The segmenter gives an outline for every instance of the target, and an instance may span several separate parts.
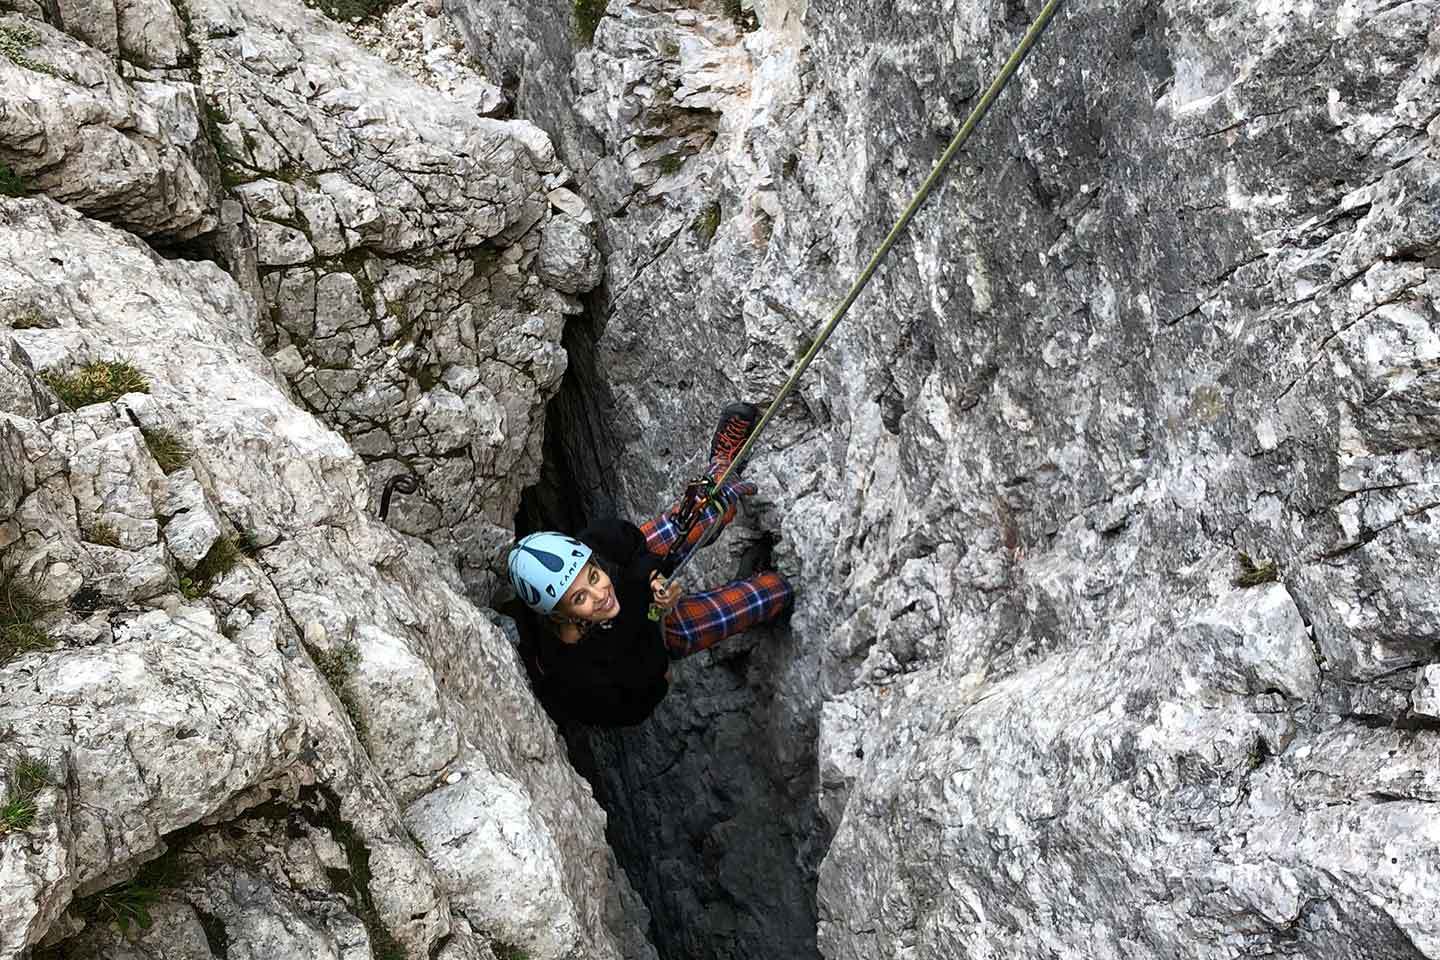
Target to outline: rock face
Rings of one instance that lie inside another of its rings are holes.
[[[440,96],[362,49],[326,18],[299,3],[243,4],[216,1],[190,5],[201,79],[216,126],[224,174],[239,201],[231,261],[269,308],[263,320],[269,348],[306,406],[345,434],[369,465],[374,491],[396,475],[414,475],[420,487],[413,496],[396,498],[390,520],[400,530],[424,537],[455,558],[476,596],[489,599],[493,558],[508,539],[524,481],[538,470],[543,404],[554,393],[566,363],[558,343],[565,318],[581,309],[573,296],[598,282],[598,257],[588,224],[552,206],[551,195],[570,180],[546,136],[530,124],[481,118],[463,84]]]
[[[137,956],[160,956],[173,937],[192,943],[197,922],[208,939],[286,956],[425,956],[458,924],[535,956],[647,956],[625,917],[627,891],[602,840],[602,818],[531,697],[505,633],[464,599],[452,569],[422,541],[400,537],[369,518],[364,465],[340,437],[294,405],[261,352],[255,304],[213,264],[162,260],[137,240],[44,199],[5,201],[0,210],[0,252],[7,310],[20,305],[51,323],[6,334],[16,376],[66,371],[82,360],[133,358],[149,390],[52,416],[4,414],[3,525],[6,569],[23,571],[51,603],[40,625],[55,645],[17,656],[0,669],[0,723],[11,732],[5,746],[51,763],[50,786],[38,795],[38,832],[8,830],[3,836],[17,909],[6,911],[0,953],[12,957],[42,937],[75,896],[89,896],[69,916],[110,919],[141,863],[141,886],[160,888],[153,931],[128,948]],[[491,848],[439,844],[472,831],[504,835],[511,857],[543,858],[544,870],[502,872]],[[189,463],[167,476],[155,458],[160,430],[182,437]],[[114,937],[93,925],[65,956],[110,956]],[[470,879],[486,873],[491,895],[478,899]],[[196,526],[218,524],[223,550],[213,531],[196,542]],[[511,802],[497,807],[491,785],[502,783]],[[449,818],[437,825],[429,811],[447,801]]]
[[[688,575],[712,583],[761,530],[779,533],[778,563],[802,588],[793,621],[676,665],[674,693],[640,729],[570,739],[612,816],[608,823],[533,699],[500,617],[481,611],[527,484],[526,521],[573,524],[594,511],[648,515],[697,469],[716,408],[733,397],[767,398],[893,222],[1039,4],[658,0],[542,5],[524,0],[444,0],[492,84],[451,45],[431,0],[344,28],[293,0],[8,0],[0,22],[0,957],[619,958],[698,958],[1307,957],[1328,960],[1440,957],[1436,487],[1440,400],[1440,37],[1434,0],[1070,5],[779,418],[748,475],[762,485],[737,530]],[[379,491],[401,474],[418,480],[378,523]]]
[[[203,135],[204,123],[197,87],[179,67],[184,40],[180,22],[168,3],[132,5],[121,29],[111,8],[68,18],[79,40],[34,17],[0,13],[0,163],[36,188],[89,214],[161,241],[186,240],[218,225],[220,194],[213,149]],[[141,23],[141,7],[158,6],[154,23]]]
[[[797,917],[770,871],[777,832],[746,828],[744,810],[766,804],[770,823],[826,821],[788,837],[793,885],[833,827],[816,884],[817,952],[827,958],[1288,955],[1314,957],[1440,957],[1433,670],[1440,616],[1429,574],[1440,546],[1434,510],[1440,262],[1440,47],[1434,3],[1180,4],[1069,6],[819,361],[750,471],[765,495],[751,522],[781,532],[780,565],[804,585],[792,632],[682,666],[680,686],[647,728],[591,744],[616,766],[602,776],[631,871],[646,891],[667,956],[759,956],[767,916]],[[612,3],[581,24],[530,3],[447,3],[492,76],[514,76],[517,112],[550,131],[597,213],[607,255],[592,376],[567,429],[607,424],[596,463],[616,472],[579,486],[591,509],[640,515],[668,502],[725,399],[768,396],[895,219],[1039,5],[829,3]],[[789,798],[771,782],[774,769],[815,771]]]
[[[507,531],[521,488],[538,470],[544,403],[565,365],[559,330],[600,269],[585,211],[542,132],[487,118],[422,88],[298,4],[60,4],[0,16],[0,499],[0,957],[237,957],[652,958],[647,915],[603,841],[604,817],[530,693],[504,628],[468,600],[457,568]],[[422,492],[390,517],[435,544],[397,532],[374,519],[375,489],[402,458]],[[398,406],[358,430],[364,384]],[[165,259],[155,249],[220,260]]]

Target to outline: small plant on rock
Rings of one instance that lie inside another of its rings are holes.
[[[22,831],[28,829],[35,821],[38,809],[33,797],[9,795],[0,803],[0,834],[13,831]]]
[[[49,386],[66,406],[75,411],[87,405],[112,401],[129,393],[148,393],[150,388],[148,380],[133,364],[125,360],[111,360],[89,362],[68,375],[54,371],[44,371],[40,379]]]
[[[348,23],[366,19],[378,15],[394,2],[394,0],[306,0],[307,5],[322,12],[337,22]]]
[[[587,46],[593,43],[598,26],[605,14],[608,0],[575,0],[574,5],[577,38],[581,44]]]
[[[123,935],[128,934],[132,925],[147,930],[153,923],[151,908],[166,892],[175,888],[181,881],[183,873],[181,861],[185,841],[170,835],[165,838],[167,852],[141,866],[132,878],[79,900],[71,907],[74,912],[88,921],[111,925]]]
[[[250,558],[256,557],[262,548],[253,531],[247,529],[241,531],[236,542],[237,547],[243,556]]]
[[[187,444],[175,432],[165,429],[142,429],[142,434],[149,452],[164,473],[169,474],[181,469],[189,462],[191,451]]]
[[[119,547],[121,543],[118,530],[111,524],[102,520],[92,524],[86,536],[87,541],[97,545],[109,547]]]
[[[181,574],[178,578],[178,583],[181,594],[188,600],[196,600],[207,594],[216,581],[235,567],[244,555],[233,539],[225,536],[215,541],[203,559],[187,574]]]
[[[42,36],[34,30],[24,25],[5,24],[0,26],[0,53],[19,67],[55,77],[62,77],[61,73],[54,68],[31,58],[26,51],[40,44]]]
[[[26,195],[31,191],[24,179],[6,164],[0,163],[0,196],[18,197]],[[12,326],[16,325],[12,320]]]
[[[368,740],[368,726],[359,708],[359,701],[349,687],[349,682],[361,660],[359,648],[352,636],[334,650],[325,651],[310,647],[311,656],[323,678],[336,694],[349,717],[359,739],[363,743]]]
[[[44,328],[46,324],[42,317],[33,313],[24,313],[10,318],[7,322],[13,330],[24,330]],[[4,193],[4,168],[0,165],[0,194]]]
[[[59,606],[42,598],[37,584],[30,578],[22,574],[17,566],[0,563],[0,666],[25,653],[54,646],[54,640],[37,624]]]
[[[491,951],[497,960],[529,960],[528,955],[522,948],[500,941],[491,940],[490,945]]]
[[[722,212],[719,202],[711,202],[700,212],[692,223],[692,231],[703,247],[708,248],[718,231],[721,221]]]
[[[1260,585],[1278,580],[1278,569],[1276,563],[1269,561],[1256,562],[1248,554],[1241,552],[1238,557],[1238,563],[1240,571],[1233,581],[1236,586],[1246,588]]]
[[[215,542],[202,560],[195,568],[194,572],[209,584],[232,570],[243,559],[243,554],[232,538],[222,537]]]
[[[161,892],[158,888],[142,882],[138,879],[118,885],[98,894],[91,905],[92,917],[102,922],[115,924],[122,933],[127,933],[132,923],[143,929],[147,929],[154,923],[148,908],[159,898]]]
[[[0,805],[0,834],[11,831],[22,831],[32,826],[39,812],[35,799],[39,793],[56,780],[49,764],[23,754],[16,762],[11,772],[8,792]]]

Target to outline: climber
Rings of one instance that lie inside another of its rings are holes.
[[[669,690],[669,663],[709,648],[721,640],[786,614],[794,593],[785,578],[775,570],[740,571],[736,579],[708,591],[683,595],[678,584],[667,582],[663,573],[673,568],[676,554],[711,543],[733,519],[741,499],[757,489],[736,475],[711,494],[693,525],[680,523],[681,503],[640,527],[616,518],[593,522],[573,538],[554,532],[533,533],[520,540],[508,555],[509,576],[520,599],[540,617],[540,638],[536,667],[544,681],[545,699],[579,722],[599,726],[629,726],[645,720]],[[724,408],[710,449],[710,478],[722,475],[759,420],[759,410],[751,404],[735,403]]]

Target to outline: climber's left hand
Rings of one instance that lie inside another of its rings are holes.
[[[651,574],[652,597],[654,604],[666,612],[670,611],[681,596],[681,586],[677,583],[669,582],[657,572]]]

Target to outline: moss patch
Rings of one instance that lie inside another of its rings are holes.
[[[719,202],[711,202],[705,206],[692,223],[691,228],[692,232],[703,247],[708,248],[716,235],[722,220],[722,212]]]
[[[34,60],[25,52],[41,44],[40,34],[25,25],[6,24],[0,26],[0,54],[6,57],[19,67],[62,79],[64,75],[51,66]]]
[[[189,462],[191,451],[187,444],[174,432],[163,429],[142,429],[142,436],[151,455],[164,473],[169,474],[181,469]]]
[[[33,580],[21,574],[16,567],[0,563],[0,666],[25,653],[54,646],[54,641],[37,623],[56,610],[58,605],[41,598],[38,586]]]
[[[608,4],[608,0],[574,0],[574,8],[576,37],[582,45],[588,46],[592,44],[599,24],[603,18]]]
[[[8,165],[0,162],[0,196],[18,197],[27,195],[31,191],[25,180]]]
[[[128,393],[149,393],[150,384],[143,374],[127,359],[89,362],[68,375],[50,369],[41,373],[41,380],[52,389],[63,403],[73,410],[92,404],[112,401]]]

